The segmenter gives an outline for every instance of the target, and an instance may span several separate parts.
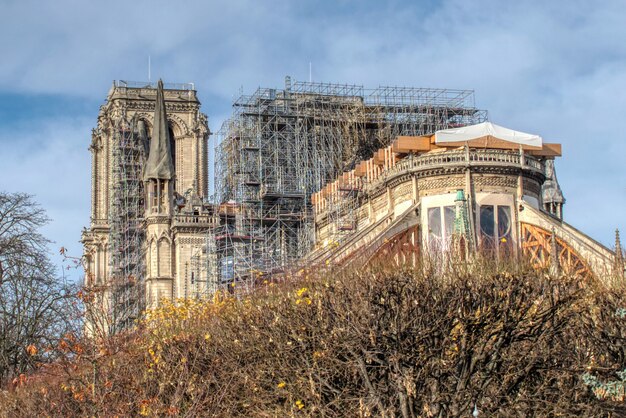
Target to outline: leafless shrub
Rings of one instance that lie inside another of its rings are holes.
[[[20,378],[20,375],[33,368],[36,364],[51,360],[52,352],[48,349],[72,324],[69,315],[73,294],[73,288],[59,280],[48,257],[48,241],[39,232],[39,228],[45,224],[48,220],[43,209],[33,202],[30,196],[23,194],[11,194],[0,192],[0,383]]]
[[[575,277],[554,277],[518,262],[475,260],[470,263],[455,263],[443,270],[425,265],[415,269],[388,269],[383,266],[350,271],[307,274],[278,285],[270,283],[246,298],[218,295],[211,301],[178,301],[148,313],[136,332],[97,341],[67,340],[64,345],[65,359],[29,377],[15,392],[0,399],[0,411],[7,415],[100,416],[289,416],[366,417],[469,416],[475,408],[481,416],[618,416],[626,412],[623,401],[597,397],[581,378],[585,372],[606,377],[624,368],[626,322],[615,316],[616,308],[626,306],[624,291],[609,290]]]

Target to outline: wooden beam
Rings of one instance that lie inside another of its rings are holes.
[[[356,166],[354,170],[354,175],[358,177],[364,177],[366,174],[366,164],[364,160],[357,165]]]
[[[393,152],[398,153],[421,152],[426,152],[432,149],[429,137],[419,136],[398,136],[391,146]]]
[[[529,151],[529,154],[536,156],[554,157],[558,156],[562,156],[562,145],[558,143],[544,143],[542,149],[538,150],[533,150]]]
[[[531,224],[521,223],[521,229],[524,240],[522,247],[523,251],[530,256],[536,267],[545,267],[550,265],[552,233],[540,227]],[[585,262],[568,243],[560,238],[556,237],[557,255],[560,266],[565,272],[579,274],[585,277],[591,277],[591,271]],[[541,248],[541,257],[538,253]]]
[[[379,149],[378,151],[374,153],[373,159],[373,163],[376,165],[383,166],[385,160],[384,149]]]

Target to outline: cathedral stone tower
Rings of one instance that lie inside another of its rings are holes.
[[[202,231],[207,228],[209,206],[203,202],[208,192],[208,142],[209,132],[206,115],[200,112],[200,104],[192,84],[137,83],[116,81],[109,92],[106,102],[101,108],[90,146],[92,157],[91,215],[89,228],[83,231],[84,261],[86,272],[85,286],[95,291],[97,303],[93,304],[98,312],[89,323],[113,332],[129,327],[142,310],[157,303],[159,299],[177,297],[176,280],[189,280],[183,276],[184,268],[179,264],[188,265],[193,250],[189,245],[202,242]]]
[[[163,94],[163,83],[159,80],[157,90],[153,124],[153,130],[149,150],[149,154],[144,169],[143,178],[147,195],[145,219],[148,246],[146,284],[147,302],[150,307],[163,297],[171,298],[173,286],[172,243],[171,223],[173,214],[175,173],[171,149],[171,138],[169,130]]]

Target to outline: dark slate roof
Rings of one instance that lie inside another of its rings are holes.
[[[170,146],[170,138],[163,91],[163,81],[159,80],[157,88],[157,94],[155,108],[152,137],[150,143],[149,155],[146,164],[144,174],[144,180],[155,179],[171,180],[175,175]]]

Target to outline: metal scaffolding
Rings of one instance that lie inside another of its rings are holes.
[[[111,188],[112,192],[109,216],[109,285],[111,289],[109,309],[111,334],[132,327],[144,307],[144,286],[143,279],[145,275],[144,247],[145,231],[142,225],[144,213],[144,190],[141,176],[144,161],[145,141],[137,130],[136,124],[134,119],[129,122],[122,117],[116,122],[112,139]]]
[[[381,87],[369,90],[357,85],[302,82],[292,82],[288,76],[283,90],[260,88],[252,95],[243,95],[233,103],[233,116],[225,122],[218,134],[220,141],[216,149],[215,180],[216,204],[231,206],[236,215],[221,218],[221,229],[214,231],[208,239],[212,243],[208,251],[216,251],[214,273],[220,282],[254,281],[249,271],[262,275],[272,275],[290,268],[308,252],[313,242],[313,219],[310,196],[342,172],[352,169],[359,161],[370,158],[375,151],[390,144],[399,135],[428,135],[438,130],[478,123],[486,120],[486,111],[475,108],[473,91],[393,87]],[[357,193],[357,188],[341,192],[350,195]]]

